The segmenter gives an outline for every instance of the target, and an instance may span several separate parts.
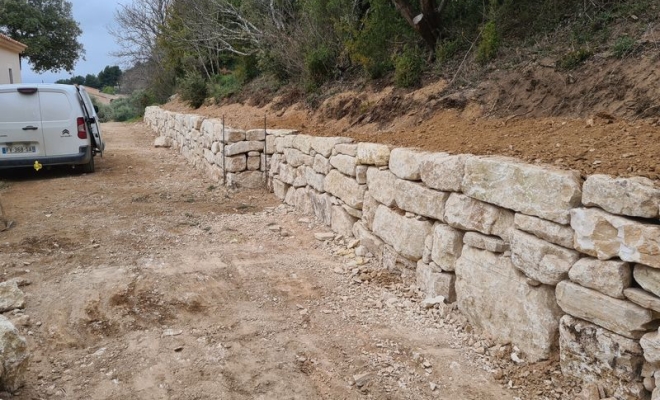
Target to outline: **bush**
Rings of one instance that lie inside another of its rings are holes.
[[[102,93],[111,95],[115,95],[116,93],[116,91],[114,87],[110,86],[106,86],[101,89],[101,91]]]
[[[217,101],[227,98],[240,91],[242,85],[240,80],[235,73],[231,73],[233,74],[219,75],[214,76],[212,81],[208,84],[208,94],[214,98]]]
[[[612,50],[613,50],[615,57],[622,58],[631,53],[633,49],[635,42],[631,37],[627,36],[620,36],[615,42]]]
[[[305,66],[306,86],[312,89],[321,85],[327,80],[332,77],[336,58],[334,53],[327,45],[320,45],[310,50],[309,50],[305,56]]]
[[[423,56],[420,52],[413,48],[406,48],[402,54],[395,58],[395,75],[394,80],[396,85],[400,87],[412,87],[417,85],[421,82],[421,78],[423,67]]]
[[[592,55],[591,51],[587,49],[580,48],[580,49],[565,54],[562,58],[558,60],[557,65],[558,68],[564,70],[571,70],[576,68],[582,64]]]
[[[435,52],[436,60],[439,64],[443,64],[451,59],[457,54],[461,47],[461,43],[460,39],[456,39],[452,40],[446,39],[439,43]]]
[[[185,77],[178,82],[178,92],[180,95],[182,100],[186,102],[195,109],[200,107],[204,102],[208,94],[206,82],[200,74],[196,73],[188,73]]]
[[[484,64],[493,59],[497,54],[499,48],[500,40],[496,25],[494,21],[489,21],[483,28],[481,39],[477,51],[477,61]]]
[[[92,101],[98,108],[97,114],[99,118],[100,122],[106,122],[113,121],[122,122],[136,119],[143,116],[145,107],[156,103],[154,96],[149,91],[140,90],[135,92],[129,97],[117,99],[113,101],[108,105],[99,103],[93,96]]]
[[[240,84],[244,84],[256,78],[259,74],[258,62],[255,55],[250,55],[248,56],[243,56],[238,58],[234,71],[234,75]]]

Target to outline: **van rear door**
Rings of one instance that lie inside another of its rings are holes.
[[[102,155],[104,148],[104,143],[101,136],[100,123],[92,101],[89,95],[85,89],[78,86],[76,86],[80,102],[87,119],[89,129],[91,132],[93,144],[94,148]]]
[[[78,154],[81,146],[89,145],[89,141],[86,136],[81,138],[78,137],[78,129],[77,124],[78,118],[82,116],[76,103],[76,99],[69,93],[58,88],[40,87],[40,94],[41,115],[42,121],[44,140],[47,156],[65,156]]]
[[[14,87],[4,88],[0,87],[0,158],[4,159],[37,157],[46,155],[40,109],[39,92],[36,88],[23,87],[19,88]]]

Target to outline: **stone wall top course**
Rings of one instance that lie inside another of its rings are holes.
[[[312,148],[319,154],[327,158],[331,156],[333,150],[337,144],[343,144],[352,143],[353,139],[345,137],[313,137],[311,143]]]
[[[357,159],[359,164],[381,166],[387,166],[389,162],[390,152],[390,147],[387,145],[372,143],[363,143],[361,142],[357,144]]]
[[[416,181],[420,180],[420,165],[421,163],[428,153],[413,149],[403,148],[395,148],[390,152],[389,167],[390,171],[399,178],[409,180]]]
[[[597,206],[611,213],[637,217],[652,218],[658,218],[660,200],[660,190],[655,186],[653,181],[647,178],[640,177],[626,178],[616,178],[606,175],[591,175],[586,180],[583,187],[583,199],[582,201],[585,206]]]
[[[460,192],[464,175],[465,167],[465,161],[472,155],[451,155],[444,153],[432,153],[427,155],[421,160],[420,167],[420,176],[422,181],[428,186],[434,189],[446,191]]]

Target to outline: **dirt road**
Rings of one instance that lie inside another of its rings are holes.
[[[106,155],[97,162],[97,173],[85,175],[67,169],[0,174],[0,194],[7,216],[17,223],[10,230],[0,233],[0,265],[4,278],[22,277],[31,283],[23,288],[28,297],[24,312],[9,316],[27,338],[32,354],[26,385],[14,398],[23,399],[435,399],[500,399],[556,397],[552,385],[540,391],[520,384],[533,382],[534,372],[526,372],[524,380],[510,382],[496,371],[504,385],[494,380],[492,370],[497,368],[492,349],[510,357],[507,349],[473,336],[457,312],[448,307],[425,311],[394,276],[373,272],[341,244],[316,241],[312,233],[327,231],[290,210],[265,191],[231,192],[204,178],[172,150],[151,148],[153,136],[142,124],[106,124]],[[358,283],[353,270],[370,278],[371,283]],[[555,366],[544,371],[557,377]]]

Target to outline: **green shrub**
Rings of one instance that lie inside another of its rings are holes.
[[[400,87],[412,87],[417,85],[421,82],[421,78],[423,67],[423,55],[418,51],[416,49],[407,47],[402,54],[395,58],[395,75],[394,80],[396,85]]]
[[[625,36],[620,36],[615,42],[612,50],[613,50],[615,57],[622,58],[631,53],[633,49],[635,43],[633,39],[627,35]]]
[[[240,91],[242,85],[240,80],[234,72],[233,74],[219,75],[214,76],[208,87],[208,95],[212,96],[217,101],[227,98]]]
[[[461,47],[461,43],[460,39],[456,39],[450,40],[451,39],[446,39],[438,44],[435,54],[437,62],[441,64],[446,62],[452,58],[457,54]]]
[[[305,68],[306,86],[313,88],[319,86],[332,77],[333,74],[336,57],[333,51],[327,46],[322,44],[308,51],[305,56]]]
[[[233,74],[240,84],[244,84],[256,78],[259,74],[258,62],[255,55],[251,55],[247,56],[243,56],[238,58]]]
[[[494,21],[490,21],[484,26],[478,48],[477,49],[477,61],[484,64],[493,59],[497,54],[499,48],[500,40],[496,25]]]
[[[568,53],[558,60],[557,65],[558,68],[564,70],[571,70],[576,68],[582,64],[593,54],[589,49],[580,48],[580,49]]]
[[[200,74],[192,72],[194,73],[189,73],[182,79],[178,83],[178,91],[183,101],[188,103],[193,108],[199,108],[204,102],[208,94],[206,82]]]
[[[106,86],[102,88],[101,92],[105,94],[114,95],[116,94],[116,91],[114,87],[110,86]]]

